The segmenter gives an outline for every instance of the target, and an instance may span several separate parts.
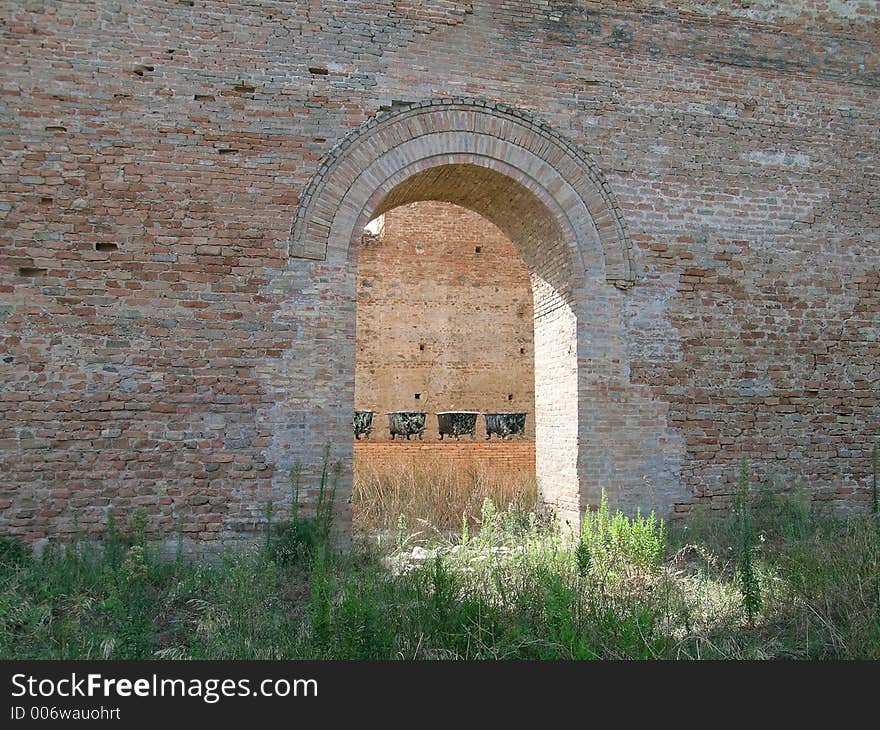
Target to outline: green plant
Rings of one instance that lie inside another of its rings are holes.
[[[131,515],[129,528],[130,540],[133,545],[144,546],[146,542],[146,534],[148,522],[147,512],[144,507],[139,507]]]
[[[321,484],[319,491],[316,515],[313,519],[299,516],[299,498],[302,474],[302,462],[298,459],[294,461],[289,474],[290,498],[290,513],[287,521],[270,527],[270,532],[267,532],[266,552],[270,559],[279,564],[306,564],[314,555],[317,550],[326,546],[329,542],[332,523],[332,500],[338,478],[338,471],[334,471],[334,482],[330,489],[326,489],[329,465],[329,444],[324,453]],[[329,499],[330,505],[325,504]]]
[[[299,495],[302,472],[302,465],[301,460],[297,458],[291,467],[289,475],[290,495],[290,523],[293,524],[297,522],[299,514]]]
[[[740,467],[735,505],[735,510],[739,523],[739,530],[738,563],[737,568],[742,601],[749,623],[754,625],[754,620],[761,608],[762,602],[761,587],[759,578],[755,568],[754,555],[755,536],[753,527],[749,496],[749,477],[747,460],[743,457]]]
[[[488,497],[484,499],[481,510],[480,527],[478,538],[479,545],[487,546],[493,546],[495,542],[495,534],[497,510],[493,502]]]
[[[0,565],[10,567],[24,564],[29,557],[28,550],[19,539],[12,537],[0,536]]]
[[[876,515],[880,510],[880,502],[878,502],[878,447],[875,443],[872,449],[872,512]]]
[[[592,557],[588,543],[581,537],[578,542],[575,551],[575,556],[578,574],[584,578],[589,572],[592,565]]]
[[[333,634],[333,600],[334,586],[327,553],[319,552],[316,556],[312,566],[310,577],[309,608],[309,615],[312,637],[318,647],[326,648],[330,645]]]
[[[608,505],[607,496],[603,490],[598,510],[586,512],[582,520],[579,543],[576,548],[579,569],[585,571],[590,567],[605,571],[619,571],[627,565],[653,571],[657,570],[662,562],[665,553],[666,531],[663,520],[658,520],[652,512],[647,519],[637,512],[636,517],[631,518],[618,511],[611,515]]]
[[[335,496],[341,474],[341,464],[337,462],[330,466],[330,445],[328,441],[325,445],[320,483],[316,504],[316,512],[315,521],[318,538],[324,544],[329,543],[334,516]],[[329,475],[332,469],[332,477]]]
[[[111,506],[107,512],[107,536],[104,545],[105,554],[111,566],[116,567],[120,559],[121,551],[121,544],[116,527],[115,516]]]

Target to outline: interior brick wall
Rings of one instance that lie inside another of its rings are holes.
[[[401,206],[385,213],[382,234],[364,237],[358,253],[355,400],[357,409],[374,411],[373,439],[389,438],[387,411],[409,410],[427,412],[425,439],[438,440],[436,412],[456,410],[478,411],[477,435],[485,436],[484,412],[525,411],[527,436],[534,437],[534,367],[532,294],[528,271],[512,242],[495,226],[476,213],[451,204],[428,201]]]

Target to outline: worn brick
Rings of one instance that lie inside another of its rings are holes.
[[[355,402],[357,279],[354,254],[362,226],[374,215],[428,198],[466,206],[492,220],[513,243],[534,284],[535,461],[544,500],[571,523],[605,491],[622,509],[684,514],[698,501],[727,510],[740,458],[747,457],[756,478],[795,487],[847,510],[868,508],[871,446],[880,438],[878,238],[878,9],[876,0],[688,0],[684,2],[372,2],[273,3],[208,0],[199,3],[1,0],[3,56],[0,191],[0,531],[37,539],[103,530],[110,509],[121,519],[143,505],[156,532],[182,529],[193,542],[235,542],[259,529],[268,501],[284,506],[293,461],[304,462],[306,494],[314,496],[324,443],[343,465],[337,504],[342,534],[346,529],[352,458],[350,419]]]

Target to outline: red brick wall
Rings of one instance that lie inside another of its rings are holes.
[[[877,2],[641,2],[389,2],[256,3],[242,0],[60,2],[0,0],[0,48],[4,61],[0,100],[0,532],[36,538],[102,530],[111,509],[123,517],[145,507],[153,527],[202,540],[232,540],[256,527],[268,501],[283,502],[292,460],[303,459],[313,485],[325,441],[332,440],[332,457],[351,462],[350,419],[355,367],[339,345],[354,338],[354,269],[337,263],[346,242],[332,241],[327,261],[289,260],[290,229],[303,192],[335,144],[382,109],[430,98],[467,95],[525,110],[571,139],[596,162],[625,219],[637,266],[636,285],[596,303],[596,317],[620,316],[617,334],[590,346],[612,348],[623,386],[596,385],[607,405],[590,414],[589,427],[617,449],[599,473],[628,508],[651,496],[726,505],[741,457],[748,457],[754,475],[854,509],[868,505],[871,446],[880,439],[878,319],[880,216],[877,200],[880,65]],[[574,353],[586,368],[593,353]]]
[[[487,412],[526,411],[527,435],[534,436],[534,368],[532,294],[528,271],[515,247],[498,228],[474,212],[446,203],[420,202],[393,209],[384,215],[384,231],[378,238],[365,238],[358,255],[357,338],[355,402],[358,409],[375,411],[376,434],[388,435],[386,412],[400,410],[427,411],[426,438],[437,439],[436,412],[454,410]],[[478,433],[485,433],[482,415],[478,420]]]

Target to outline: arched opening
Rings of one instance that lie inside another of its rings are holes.
[[[540,502],[575,529],[584,510],[597,503],[604,489],[613,507],[666,513],[678,497],[676,447],[669,434],[665,405],[654,401],[649,389],[630,383],[623,321],[626,289],[636,280],[631,248],[617,204],[598,167],[575,145],[528,114],[489,101],[445,99],[424,102],[372,118],[331,151],[304,192],[292,228],[288,269],[267,288],[286,303],[275,320],[293,331],[277,360],[267,364],[265,384],[275,395],[275,404],[262,415],[273,437],[266,447],[266,460],[278,466],[271,493],[284,493],[287,466],[296,458],[306,464],[318,462],[327,442],[343,467],[337,498],[338,528],[345,534],[350,511],[356,329],[355,323],[358,250],[365,226],[389,210],[420,201],[442,201],[476,212],[496,225],[515,245],[530,274],[534,303],[535,413],[536,469]]]
[[[369,213],[372,219],[394,209],[421,201],[442,201],[473,211],[492,223],[508,237],[528,271],[532,292],[534,369],[535,476],[542,503],[551,508],[576,513],[579,505],[567,503],[566,494],[577,500],[578,414],[577,350],[577,321],[576,302],[582,273],[572,258],[572,249],[561,224],[561,214],[553,209],[554,201],[545,201],[510,175],[482,164],[478,160],[438,164],[405,177],[390,188]],[[351,249],[350,258],[357,260],[357,245]]]
[[[360,243],[357,266],[353,526],[360,532],[393,531],[401,525],[429,525],[440,530],[460,529],[465,513],[472,524],[487,497],[501,511],[512,505],[531,510],[535,507],[535,442],[533,300],[529,271],[512,241],[495,225],[475,212],[447,202],[423,201],[397,206],[370,222]],[[401,430],[399,421],[408,413],[414,414],[411,426]]]

